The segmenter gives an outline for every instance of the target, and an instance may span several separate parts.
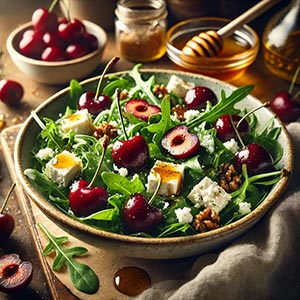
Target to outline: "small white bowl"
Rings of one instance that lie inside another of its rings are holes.
[[[84,20],[83,22],[86,27],[87,32],[95,35],[98,40],[98,49],[86,55],[76,59],[57,62],[47,62],[30,58],[23,55],[17,50],[20,41],[24,32],[32,27],[31,22],[25,24],[17,28],[8,36],[6,46],[12,60],[17,67],[24,73],[39,82],[51,85],[68,83],[70,80],[75,79],[79,80],[83,79],[97,68],[102,57],[105,46],[107,42],[107,34],[101,27],[89,21]]]

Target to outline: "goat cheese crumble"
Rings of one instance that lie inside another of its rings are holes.
[[[191,208],[187,207],[182,207],[184,208],[179,208],[174,211],[178,220],[179,223],[186,224],[191,223],[193,221],[193,217],[191,213]]]

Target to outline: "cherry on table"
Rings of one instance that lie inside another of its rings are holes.
[[[24,94],[24,90],[21,84],[16,81],[12,80],[3,79],[1,80],[0,81],[0,101],[8,105],[12,105],[13,106],[19,103],[21,100]]]
[[[269,153],[262,145],[256,143],[252,143],[247,145],[235,154],[234,163],[236,168],[240,173],[242,170],[242,165],[246,165],[249,176],[253,176],[253,175],[274,171],[274,165],[272,156]]]
[[[293,96],[288,92],[282,91],[277,93],[271,101],[271,109],[282,121],[287,123],[295,121],[300,118],[300,103],[295,100],[297,99],[293,99]]]
[[[13,254],[7,254],[0,257],[0,290],[7,293],[11,293],[16,292],[26,287],[30,282],[32,278],[33,272],[33,266],[31,262],[27,261],[22,261],[18,254],[11,253]]]
[[[128,233],[135,233],[142,232],[151,233],[158,225],[162,223],[163,219],[163,215],[161,211],[157,207],[151,206],[144,195],[138,193],[134,193],[125,203],[122,211],[123,221],[125,228]]]
[[[200,143],[197,135],[189,132],[188,127],[184,125],[178,125],[168,131],[163,137],[161,143],[162,147],[170,153],[174,157],[178,159],[184,159],[196,155],[200,147]]]
[[[88,182],[82,179],[72,184],[69,195],[70,208],[75,215],[79,217],[85,217],[90,215],[98,211],[105,209],[107,205],[108,193],[104,188],[96,186],[94,187],[90,187]]]
[[[217,104],[217,98],[215,94],[210,88],[201,86],[196,87],[188,90],[184,98],[184,104],[187,109],[196,109],[198,110],[205,109],[208,100],[213,105]]]

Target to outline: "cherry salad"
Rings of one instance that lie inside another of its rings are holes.
[[[194,82],[186,82],[176,75],[171,76],[167,82],[161,82],[153,75],[147,78],[140,70],[141,65],[137,65],[126,74],[107,76],[100,97],[90,97],[88,93],[93,92],[92,84],[82,86],[74,79],[70,85],[70,94],[66,96],[67,108],[55,119],[34,117],[41,128],[36,147],[32,150],[34,162],[33,168],[25,170],[25,174],[46,199],[70,217],[100,229],[116,233],[147,237],[165,237],[190,235],[215,229],[233,222],[254,210],[267,196],[274,185],[288,173],[277,166],[283,155],[283,149],[277,140],[282,129],[275,126],[272,116],[262,129],[255,113],[235,107],[254,89],[251,85],[238,88],[228,95],[223,91],[218,95],[208,87],[199,86]],[[105,100],[105,105],[97,103]],[[97,105],[101,108],[95,111]]]

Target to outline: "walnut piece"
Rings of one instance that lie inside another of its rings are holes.
[[[226,192],[230,193],[239,189],[242,184],[242,181],[241,174],[237,172],[237,171],[233,165],[229,163],[225,163],[221,165],[220,166],[220,170],[219,175],[220,177],[219,184]]]
[[[220,227],[220,218],[216,212],[210,208],[206,208],[198,214],[196,216],[193,222],[193,226],[197,232],[201,232],[200,233],[209,231]]]
[[[169,94],[167,88],[166,90],[166,86],[164,84],[158,85],[160,84],[156,84],[153,88],[153,93],[158,97],[156,98],[162,99],[167,95]]]
[[[110,140],[114,139],[117,135],[117,128],[111,124],[107,122],[104,122],[94,128],[94,132],[93,134],[95,138],[99,139],[105,135],[107,136],[109,140]]]

